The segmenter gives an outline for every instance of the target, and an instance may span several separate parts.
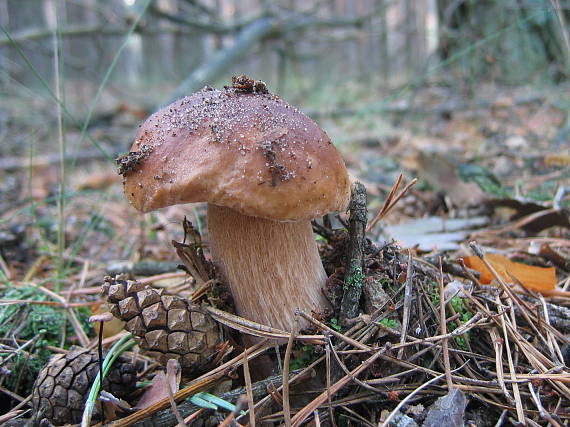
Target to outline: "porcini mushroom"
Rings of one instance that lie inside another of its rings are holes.
[[[179,100],[155,113],[140,127],[130,154],[120,160],[126,195],[134,207],[144,212],[176,204],[206,201],[210,242],[214,261],[231,290],[238,315],[283,330],[296,332],[306,324],[295,320],[295,310],[300,309],[310,313],[326,307],[327,303],[321,290],[327,278],[320,259],[310,221],[329,212],[345,210],[349,197],[349,179],[343,160],[326,134],[315,122],[276,96],[268,93],[264,83],[242,76],[233,79],[233,85],[222,90],[208,88]]]

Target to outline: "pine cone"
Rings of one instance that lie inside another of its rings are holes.
[[[184,299],[169,295],[162,295],[162,290],[158,290],[135,281],[125,280],[120,276],[113,278],[106,276],[102,291],[107,297],[112,315],[126,321],[125,328],[135,336],[141,348],[146,349],[148,354],[156,358],[161,364],[165,365],[169,359],[176,359],[182,368],[190,372],[202,372],[216,351],[216,346],[220,340],[220,330],[217,324],[208,313],[199,306],[190,303]]]
[[[35,415],[41,419],[45,418],[55,425],[74,424],[81,422],[85,402],[91,387],[99,371],[99,359],[96,351],[82,348],[75,348],[64,354],[55,355],[47,365],[43,368],[35,382],[32,393],[32,403]],[[109,372],[103,382],[103,389],[111,393],[117,398],[128,398],[136,388],[136,369],[132,364],[124,362],[118,359]],[[100,414],[96,407],[94,414],[94,419]]]

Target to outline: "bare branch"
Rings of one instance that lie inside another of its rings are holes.
[[[224,34],[235,33],[259,18],[258,16],[233,23],[229,23],[210,21],[204,21],[197,19],[193,19],[187,16],[183,16],[171,14],[159,8],[159,7],[155,5],[150,7],[149,12],[157,17],[165,19],[173,23],[191,28],[197,30],[221,35]]]
[[[110,36],[124,36],[129,29],[116,26],[111,27],[99,25],[92,26],[78,25],[70,25],[60,29],[57,33],[63,37],[88,36],[95,34]],[[17,43],[41,40],[53,36],[53,30],[45,28],[34,28],[20,31],[11,35],[12,40]],[[173,33],[186,33],[190,34],[190,31],[178,28],[169,29],[163,28],[152,29],[139,26],[135,31],[141,34],[160,34],[168,32]],[[0,47],[8,45],[12,43],[6,36],[0,39]]]

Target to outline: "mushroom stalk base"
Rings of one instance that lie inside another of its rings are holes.
[[[317,248],[310,221],[303,221],[292,223],[285,223],[245,216],[231,209],[208,204],[208,224],[211,246],[215,261],[231,290],[238,315],[256,322],[287,331],[297,332],[307,326],[307,321],[294,315],[297,308],[309,313],[321,310],[329,305],[321,291],[327,279]]]

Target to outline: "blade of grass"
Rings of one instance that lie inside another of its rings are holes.
[[[101,388],[102,381],[108,372],[113,364],[120,355],[134,346],[136,343],[130,334],[123,337],[112,346],[103,363],[103,379],[101,377],[99,372],[93,383],[85,405],[81,426],[89,426],[90,424],[92,413],[95,407],[97,397]]]
[[[56,103],[57,128],[59,152],[59,168],[58,199],[57,203],[58,217],[57,244],[56,274],[55,283],[55,290],[58,295],[61,291],[64,265],[63,253],[65,249],[65,182],[66,178],[65,159],[66,142],[62,108],[65,103],[65,88],[63,82],[64,79],[62,62],[63,60],[60,41],[59,26],[59,2],[55,1],[51,3],[56,23],[53,34],[54,72],[54,83],[56,96],[61,102]]]

